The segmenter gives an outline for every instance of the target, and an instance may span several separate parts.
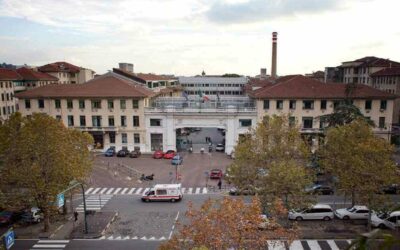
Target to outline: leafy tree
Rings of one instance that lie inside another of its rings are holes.
[[[263,121],[258,124],[256,128],[240,140],[235,149],[235,159],[232,165],[228,169],[228,179],[240,189],[251,187],[262,194],[264,204],[269,203],[275,199],[284,197],[286,202],[290,198],[303,194],[304,188],[311,183],[309,178],[307,178],[306,162],[309,158],[310,151],[304,140],[301,138],[298,127],[289,123],[287,116],[273,116],[271,117],[265,117]]]
[[[228,249],[232,248],[237,249],[261,249],[266,248],[267,240],[270,239],[284,238],[290,241],[296,238],[297,233],[296,229],[292,227],[286,228],[280,225],[277,218],[283,215],[287,216],[287,211],[278,200],[275,204],[274,216],[265,221],[261,216],[261,211],[260,202],[256,196],[250,204],[245,204],[242,199],[234,199],[226,197],[222,200],[207,200],[199,209],[195,209],[191,203],[189,203],[185,218],[189,222],[185,224],[179,224],[179,231],[171,239],[160,246],[160,249]]]
[[[6,197],[5,203],[8,207],[25,206],[38,206],[44,214],[44,231],[48,231],[50,223],[50,217],[55,211],[54,203],[57,194],[68,186],[69,182],[74,179],[81,181],[86,177],[91,170],[92,163],[88,147],[93,141],[92,137],[88,134],[66,128],[63,124],[57,121],[53,118],[44,114],[34,114],[30,117],[23,117],[18,113],[10,117],[10,119],[0,127],[0,154],[3,161],[3,165],[0,170],[0,183]]]
[[[394,149],[386,140],[376,137],[373,133],[369,125],[363,120],[356,120],[351,123],[343,126],[328,129],[326,137],[326,143],[319,152],[321,165],[325,170],[338,178],[338,188],[347,194],[351,195],[353,206],[357,201],[373,207],[381,197],[378,195],[383,187],[394,183],[398,183],[399,179],[395,165],[392,156]]]
[[[333,113],[324,115],[319,117],[320,121],[324,123],[327,127],[335,127],[340,126],[351,123],[353,121],[358,119],[362,120],[371,126],[375,126],[374,122],[363,115],[358,107],[348,102],[346,102],[336,107]]]

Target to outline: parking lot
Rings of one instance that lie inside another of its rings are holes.
[[[171,164],[171,160],[165,159],[153,159],[151,154],[142,154],[139,158],[119,157],[107,157],[100,155],[95,157],[93,172],[88,182],[91,187],[137,187],[150,186],[156,183],[170,183],[175,182],[175,173],[177,169],[179,179],[177,182],[181,182],[183,187],[194,187],[217,186],[217,180],[210,180],[206,177],[206,173],[215,168],[220,169],[225,172],[227,166],[232,163],[232,159],[224,153],[219,152],[203,153],[195,153],[181,152],[180,155],[183,156],[183,164],[178,166],[178,168]],[[154,181],[146,181],[140,182],[139,179],[141,174],[150,175],[155,174]],[[223,186],[226,184],[223,181]]]

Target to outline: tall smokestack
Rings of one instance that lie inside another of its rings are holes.
[[[278,78],[277,77],[277,73],[276,75],[277,69],[277,37],[278,33],[277,32],[273,32],[272,35],[272,56],[271,73],[271,77],[274,79]]]

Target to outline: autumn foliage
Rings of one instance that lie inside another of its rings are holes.
[[[290,241],[295,238],[297,232],[295,228],[286,228],[279,224],[279,218],[287,218],[287,211],[280,201],[276,201],[274,206],[273,217],[265,219],[261,217],[261,209],[260,202],[257,195],[250,204],[246,204],[242,199],[234,199],[226,197],[221,200],[207,200],[198,210],[190,202],[183,222],[178,225],[179,230],[171,239],[160,246],[160,249],[180,249],[261,249],[265,249],[267,244],[267,240],[276,239],[284,239]]]

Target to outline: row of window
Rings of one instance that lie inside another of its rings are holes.
[[[1,101],[9,101],[13,100],[13,93],[2,93],[1,96]]]
[[[101,109],[101,100],[91,100],[91,107],[95,109]],[[120,99],[119,105],[120,109],[125,109],[127,108],[127,104],[126,100],[122,99],[121,101]],[[61,109],[61,104],[62,100],[58,99],[54,99],[54,104],[56,109]],[[73,103],[74,104],[73,100],[69,99],[67,100],[66,101],[68,110],[69,109],[73,109],[74,107]],[[42,108],[41,109],[45,107],[44,99],[39,99],[37,100],[38,106],[38,108]],[[134,109],[138,109],[139,107],[139,100],[132,100],[132,108]],[[114,109],[114,100],[109,100],[108,99],[107,104],[108,109]],[[30,110],[31,106],[31,100],[29,99],[25,99],[25,108]],[[85,100],[79,100],[79,109],[85,109]]]
[[[350,68],[344,68],[344,73],[347,74],[351,74],[353,70],[353,74],[365,74],[369,72],[369,68],[352,68],[348,67]]]
[[[381,76],[377,77],[374,77],[373,82],[373,83],[378,84],[396,84],[396,80],[397,76]]]
[[[302,103],[302,109],[305,110],[313,110],[315,101],[313,100],[303,100]],[[293,110],[296,109],[297,100],[289,100],[289,109]],[[365,100],[365,110],[371,110],[372,108],[372,100]],[[276,109],[281,110],[279,109],[283,109],[283,106],[284,100],[276,100]],[[326,110],[327,108],[327,100],[321,100],[320,103],[320,109],[322,110]],[[380,103],[380,109],[385,110],[386,110],[387,106],[387,100],[381,100]],[[270,100],[264,100],[263,107],[265,109],[270,109]],[[333,101],[333,105],[334,109],[338,107],[339,105],[343,104],[344,101]]]
[[[302,129],[311,129],[313,128],[314,118],[312,117],[302,117]],[[378,127],[381,128],[385,128],[385,117],[379,117],[379,122]],[[294,125],[296,124],[296,118],[291,116],[290,118],[289,116],[289,125],[293,126]],[[321,129],[326,127],[326,123],[325,125],[322,121],[320,121],[319,128]],[[368,117],[366,118],[370,119],[370,117]]]
[[[189,95],[199,95],[200,93],[200,92],[206,95],[238,95],[243,95],[243,92],[241,91],[187,91],[185,92]]]
[[[0,108],[0,116],[3,115],[7,115],[7,114],[9,115],[14,113],[15,111],[15,110],[14,106],[3,106],[1,110]]]
[[[128,142],[128,134],[126,133],[121,133],[121,141],[123,144],[127,144]],[[134,144],[139,144],[140,142],[140,134],[138,133],[134,133],[133,136],[134,140]],[[110,143],[113,144],[114,144],[116,140],[115,139],[115,133],[110,133],[109,135]]]
[[[92,116],[92,127],[102,127],[102,116]],[[72,127],[76,125],[75,120],[73,115],[69,115],[68,114],[67,119],[68,126]],[[79,117],[79,126],[81,127],[85,127],[87,123],[86,122],[86,116],[82,115],[80,116]],[[132,119],[132,123],[133,127],[140,127],[139,116],[133,116]],[[114,116],[108,116],[108,127],[115,127],[115,120]],[[120,126],[123,127],[127,127],[127,117],[125,116],[120,116]],[[60,121],[62,118],[59,114],[58,116],[57,114],[56,119]]]
[[[205,83],[195,84],[191,84],[181,83],[181,86],[184,87],[243,87],[246,85],[244,84],[211,84]]]
[[[12,88],[12,82],[11,81],[8,81],[4,82],[0,82],[0,88],[3,88],[4,85],[4,88]]]

